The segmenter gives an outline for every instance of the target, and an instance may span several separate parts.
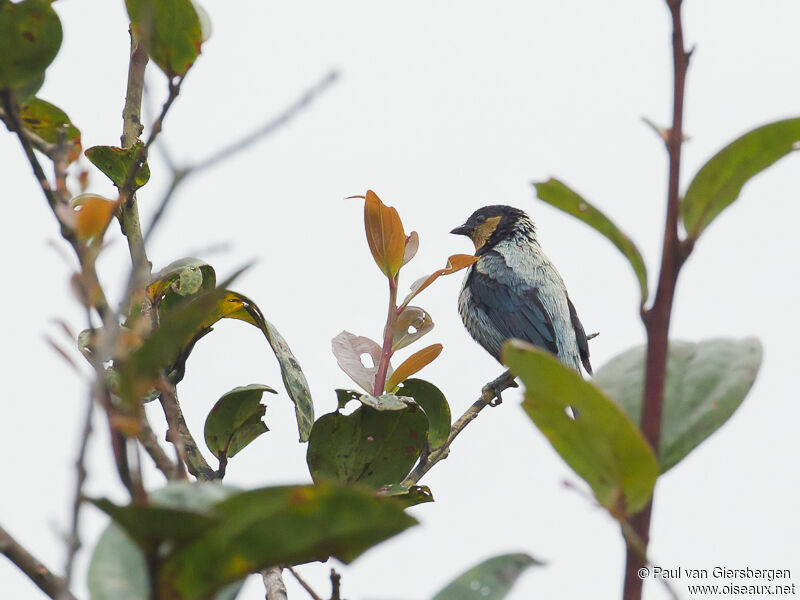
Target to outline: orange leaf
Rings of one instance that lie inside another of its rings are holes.
[[[86,241],[97,239],[101,239],[113,215],[118,203],[94,194],[81,194],[72,200],[72,206],[79,209],[75,212],[74,228],[77,235],[81,240]]]
[[[405,252],[406,240],[402,222],[395,208],[385,206],[373,191],[369,190],[366,192],[364,211],[365,229],[368,243],[373,256],[381,271],[390,279],[394,279],[402,266]]]
[[[443,348],[442,344],[433,344],[413,354],[404,361],[394,372],[386,383],[385,390],[389,391],[393,390],[401,383],[436,359],[441,352]]]
[[[411,292],[404,300],[399,309],[404,308],[415,296],[434,282],[439,276],[451,274],[470,266],[479,260],[479,257],[462,254],[449,256],[446,268],[438,270],[426,277],[421,278],[416,281],[410,286]]]

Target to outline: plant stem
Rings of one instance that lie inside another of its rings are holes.
[[[398,315],[396,303],[397,297],[397,279],[393,278],[389,280],[389,305],[386,325],[384,331],[384,336],[381,359],[378,370],[376,374],[373,395],[378,396],[383,395],[387,375],[391,357],[393,353],[392,346],[394,335],[395,326]]]
[[[660,443],[664,386],[666,373],[669,328],[676,285],[681,267],[686,257],[678,235],[680,166],[683,137],[683,113],[686,75],[688,69],[690,53],[685,52],[684,46],[681,13],[682,0],[666,0],[671,16],[673,32],[672,39],[674,79],[673,118],[666,142],[669,158],[669,171],[667,201],[667,209],[660,275],[654,302],[651,308],[641,312],[648,336],[643,405],[641,425],[642,433],[657,455]],[[638,576],[638,570],[646,565],[642,551],[627,544],[626,563],[623,600],[639,600],[642,595],[643,580]],[[649,539],[652,505],[652,498],[646,507],[630,519],[630,524],[646,550]]]
[[[123,111],[123,132],[121,136],[122,147],[127,148],[131,147],[138,141],[143,129],[141,121],[141,111],[145,72],[148,61],[147,55],[141,47],[136,35],[130,30],[131,45],[126,96]],[[135,269],[142,271],[141,276],[143,281],[150,275],[150,264],[146,254],[135,193],[129,190],[120,189],[121,194],[125,197],[121,206],[120,219],[122,231],[127,240],[131,259]]]

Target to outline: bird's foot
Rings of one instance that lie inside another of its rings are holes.
[[[519,387],[512,374],[507,370],[500,376],[483,387],[482,394],[491,398],[488,403],[488,405],[494,407],[498,406],[503,403],[502,395],[502,391],[512,387]]]

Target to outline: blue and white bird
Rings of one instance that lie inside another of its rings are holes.
[[[592,374],[587,337],[561,277],[540,246],[533,223],[523,211],[509,206],[496,205],[484,207],[474,212],[464,224],[454,229],[450,233],[468,236],[473,241],[478,259],[467,271],[459,297],[459,312],[470,335],[499,362],[503,345],[510,338],[520,339],[551,352],[565,364],[579,372],[582,364],[587,373]]]

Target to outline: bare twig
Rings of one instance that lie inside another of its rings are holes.
[[[340,595],[341,575],[335,571],[335,569],[331,568],[330,573],[331,588],[332,588],[331,596],[331,600],[341,600]]]
[[[680,193],[679,189],[681,154],[683,139],[683,112],[686,76],[689,64],[690,54],[684,47],[681,13],[682,0],[666,0],[672,22],[673,73],[674,78],[672,127],[667,132],[666,144],[669,156],[669,171],[667,197],[667,209],[661,266],[655,299],[651,308],[642,310],[642,318],[648,335],[643,404],[641,425],[642,433],[657,455],[660,443],[663,399],[666,370],[669,324],[677,280],[682,265],[691,249],[683,250],[678,231]],[[644,565],[642,553],[628,543],[627,547],[625,577],[623,596],[627,600],[640,600],[642,593],[643,581],[637,574]],[[630,519],[630,524],[646,550],[648,544],[652,509],[652,498],[646,507]]]
[[[481,395],[451,427],[450,434],[443,446],[431,452],[425,460],[421,460],[414,469],[403,481],[400,485],[407,486],[415,485],[434,465],[448,456],[450,445],[466,426],[474,420],[485,407],[489,405],[496,399],[500,400],[502,391],[517,385],[509,371],[505,371],[502,375],[483,387]]]
[[[331,69],[323,78],[310,88],[305,91],[298,99],[276,116],[267,121],[260,127],[239,140],[213,152],[206,158],[193,165],[181,168],[177,168],[168,152],[163,152],[166,161],[172,170],[173,178],[167,190],[159,203],[149,227],[144,237],[146,243],[161,220],[166,209],[178,188],[189,176],[206,170],[223,163],[284,126],[305,109],[311,105],[313,101],[339,79],[339,72]]]
[[[305,580],[297,573],[293,567],[290,566],[286,567],[312,599],[313,600],[322,600],[322,598],[317,594],[315,592]]]
[[[84,423],[81,433],[81,439],[75,464],[76,470],[76,481],[72,507],[70,530],[67,536],[67,556],[64,571],[64,586],[58,596],[59,600],[63,600],[68,597],[71,582],[74,559],[81,546],[79,531],[80,512],[83,502],[83,488],[87,475],[85,460],[88,444],[92,431],[92,420],[94,412],[94,397],[90,394],[88,398]]]
[[[282,576],[282,568],[278,566],[274,566],[265,569],[261,572],[266,591],[266,600],[288,600],[286,588]]]
[[[24,573],[48,596],[54,600],[76,600],[66,587],[65,579],[52,573],[49,569],[15,540],[4,528],[0,525],[0,552],[4,555]]]

